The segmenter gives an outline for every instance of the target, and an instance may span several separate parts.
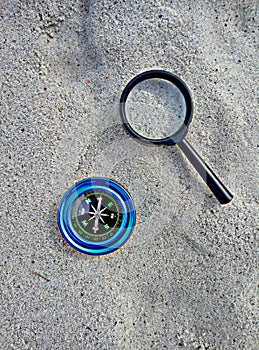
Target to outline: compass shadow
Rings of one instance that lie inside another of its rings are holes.
[[[78,252],[71,247],[69,245],[64,239],[61,234],[58,227],[57,220],[57,210],[59,202],[54,204],[52,204],[49,214],[48,220],[49,226],[49,235],[53,245],[55,247],[55,251],[58,251],[58,253],[63,255],[64,256],[72,256],[75,254],[79,254]]]

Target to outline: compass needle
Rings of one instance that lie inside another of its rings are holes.
[[[97,198],[98,200],[97,211],[96,209],[97,213],[100,213],[100,211],[102,203],[103,198],[100,196],[101,197]]]
[[[92,204],[91,205],[91,206],[94,211],[95,214],[97,210],[94,208]]]
[[[101,213],[108,208],[106,207],[104,208],[99,212]]]

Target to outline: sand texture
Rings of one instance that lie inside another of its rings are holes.
[[[229,350],[258,350],[256,320],[256,225],[258,209],[258,189],[256,117],[258,113],[258,30],[258,15],[255,0],[110,1],[70,1],[0,0],[1,50],[1,294],[0,349],[45,350],[148,350],[152,349]],[[177,146],[153,146],[137,142],[124,131],[119,114],[119,101],[123,88],[133,76],[147,69],[164,69],[179,75],[190,87],[195,105],[195,111],[187,138],[235,195],[230,205],[220,205]],[[77,253],[64,244],[56,228],[56,208],[64,192],[77,180],[91,176],[104,176],[117,180],[129,190],[138,208],[138,224],[129,243],[110,257],[95,259]]]

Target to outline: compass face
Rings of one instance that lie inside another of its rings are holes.
[[[121,225],[122,221],[122,209],[120,204],[114,197],[103,191],[91,191],[84,194],[76,200],[72,210],[71,221],[73,227],[80,237],[93,242],[102,242],[113,236]]]
[[[103,255],[108,254],[118,249],[125,244],[131,235],[136,222],[136,212],[133,200],[127,191],[121,185],[114,181],[106,178],[87,178],[77,183],[66,192],[61,201],[58,208],[58,227],[64,239],[75,249],[83,253],[91,255]]]

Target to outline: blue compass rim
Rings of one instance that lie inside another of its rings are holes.
[[[128,241],[132,234],[136,223],[136,209],[132,198],[127,190],[120,184],[114,180],[103,177],[89,177],[77,182],[66,191],[59,204],[57,215],[57,224],[63,238],[71,247],[80,252],[89,255],[96,256],[100,256],[112,253],[120,248]],[[95,242],[81,238],[75,234],[75,230],[72,225],[71,220],[71,213],[76,200],[85,193],[98,190],[106,192],[114,197],[121,206],[122,218],[121,224],[115,234],[110,238],[101,242]]]

